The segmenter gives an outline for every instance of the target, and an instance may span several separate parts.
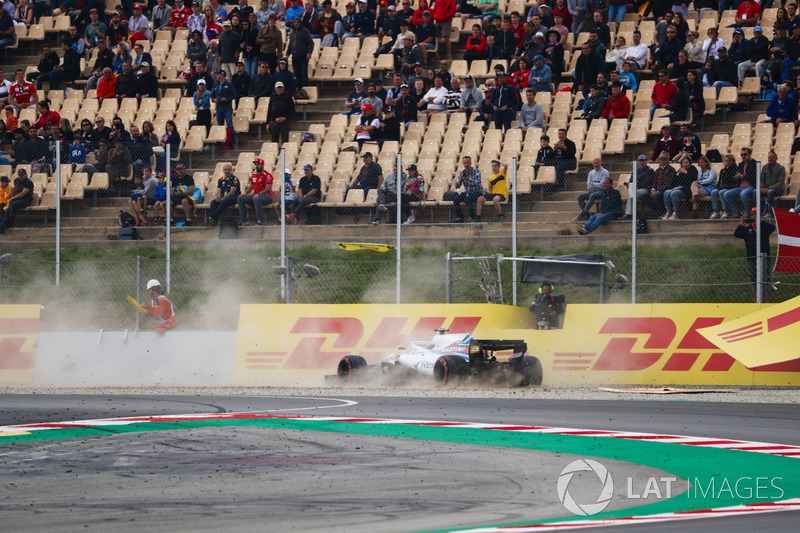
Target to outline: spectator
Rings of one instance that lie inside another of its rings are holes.
[[[472,27],[472,34],[467,39],[465,46],[464,58],[468,63],[468,67],[471,67],[473,61],[485,59],[486,39],[481,30],[481,26],[475,23]]]
[[[320,48],[331,46],[338,46],[339,42],[339,34],[336,32],[337,22],[340,26],[342,18],[338,12],[332,9],[332,4],[331,0],[325,0],[322,4],[323,10],[318,16],[314,26],[314,32],[322,37]],[[389,35],[394,41],[399,33],[399,21],[394,15],[394,19],[390,18],[382,30],[385,35]],[[390,13],[396,14],[396,10],[391,10]]]
[[[136,53],[136,56],[131,63],[134,71],[140,70],[142,63],[148,63],[149,65],[153,65],[152,55],[148,52],[145,52],[142,43],[137,44],[133,45],[134,52]]]
[[[369,142],[374,141],[377,137],[377,133],[380,127],[380,122],[375,113],[375,111],[372,105],[368,103],[364,103],[361,110],[361,115],[355,127],[355,139],[361,148],[364,142]]]
[[[122,100],[124,98],[136,98],[137,79],[135,74],[132,69],[130,62],[127,61],[122,64],[122,73],[116,78],[115,91],[115,95],[118,100]]]
[[[225,70],[226,77],[231,77],[236,70],[235,66],[240,50],[241,38],[240,34],[233,31],[231,22],[226,20],[222,25],[222,33],[219,37],[219,50],[222,69]]]
[[[650,193],[654,178],[654,170],[647,165],[648,159],[646,155],[641,155],[637,158],[636,193],[631,195],[630,188],[633,178],[623,184],[629,190],[628,197],[625,209],[625,214],[617,220],[632,220],[632,210],[634,198],[641,200]]]
[[[697,179],[691,184],[692,204],[692,219],[698,219],[699,200],[704,196],[712,197],[712,192],[717,188],[717,174],[715,169],[711,167],[711,163],[705,155],[699,157],[697,161],[699,169]],[[718,208],[715,202],[712,201],[714,212],[718,214]]]
[[[232,135],[235,135],[233,127],[233,112],[232,103],[236,96],[236,92],[231,82],[226,79],[226,74],[224,70],[217,70],[215,74],[217,82],[212,91],[212,96],[213,100],[216,104],[216,115],[217,125],[226,124]]]
[[[698,174],[697,169],[693,166],[691,157],[684,155],[680,161],[680,167],[677,171],[675,177],[672,187],[664,192],[664,196],[665,214],[660,218],[664,220],[674,220],[678,219],[677,209],[681,199],[686,199],[691,193],[691,186],[698,178]]]
[[[736,14],[734,27],[750,26],[753,27],[757,25],[761,15],[762,9],[758,2],[754,0],[744,0],[739,6]]]
[[[185,220],[183,226],[192,226],[192,214],[196,203],[202,203],[202,192],[196,186],[193,177],[186,173],[186,169],[185,165],[178,163],[175,168],[177,174],[171,182],[170,200],[174,208],[180,207],[184,214]]]
[[[152,23],[152,29],[156,31],[163,30],[168,27],[171,19],[172,9],[168,4],[167,6],[165,0],[157,0],[157,5],[153,7],[151,15]]]
[[[113,147],[109,153],[106,170],[109,176],[109,181],[116,196],[124,196],[130,192],[125,190],[130,183],[128,179],[131,173],[131,157],[130,153],[126,147],[124,141],[121,137],[116,137],[114,141]]]
[[[720,47],[725,47],[724,41],[718,37],[716,28],[713,27],[708,29],[707,33],[708,37],[702,44],[702,51],[704,54],[704,59],[699,59],[701,62],[708,59],[709,57],[718,58],[718,52]]]
[[[552,73],[550,67],[545,64],[545,58],[541,55],[536,55],[533,59],[534,63],[534,67],[530,72],[530,76],[528,82],[531,88],[536,92],[552,92]]]
[[[544,130],[546,126],[543,107],[540,103],[535,101],[535,90],[530,88],[526,90],[526,103],[522,106],[519,117],[520,123],[520,127],[525,134],[529,128],[540,128]]]
[[[313,173],[313,168],[309,163],[303,166],[304,175],[300,180],[296,190],[296,197],[291,207],[291,213],[287,215],[287,219],[293,223],[297,223],[304,208],[310,205],[320,202],[321,198],[321,181],[319,177]]]
[[[716,89],[717,96],[718,98],[722,87],[736,87],[738,82],[737,75],[737,67],[730,58],[727,57],[727,49],[721,46],[718,50],[719,60],[713,62],[712,73],[714,81],[713,85]]]
[[[243,194],[239,196],[237,201],[240,219],[240,225],[245,226],[250,225],[247,205],[252,205],[255,211],[256,217],[256,224],[260,226],[266,225],[266,219],[264,215],[264,206],[272,203],[272,189],[274,178],[270,173],[264,170],[264,161],[260,158],[256,158],[253,162],[255,170],[246,186]]]
[[[372,222],[373,226],[380,224],[381,216],[381,212],[388,212],[388,222],[391,224],[396,222],[396,218],[394,215],[394,210],[389,211],[387,205],[397,201],[397,166],[395,162],[393,166],[393,171],[387,174],[379,188],[377,194],[377,206],[376,215]],[[406,173],[402,173],[402,179],[406,177]]]
[[[577,201],[581,211],[573,220],[573,222],[588,220],[590,216],[591,209],[594,205],[595,201],[601,199],[603,195],[603,181],[609,177],[609,173],[606,169],[602,167],[602,160],[597,156],[592,162],[593,169],[587,173],[587,191],[578,195]]]
[[[39,129],[45,128],[48,129],[53,125],[60,126],[61,118],[58,112],[52,111],[50,107],[51,101],[47,99],[39,102],[37,108],[39,115],[38,119],[33,126]]]
[[[104,39],[97,41],[97,58],[94,64],[92,76],[89,77],[87,84],[84,90],[84,97],[88,96],[88,91],[95,90],[100,79],[102,78],[104,69],[113,67],[115,55],[108,47],[106,41]]]
[[[733,34],[733,41],[728,49],[728,56],[736,63],[737,67],[746,60],[748,59],[749,55],[748,51],[749,41],[744,40],[744,34],[743,30],[737,28]]]
[[[445,103],[448,113],[460,112],[462,108],[462,92],[459,78],[453,78],[451,81],[451,89],[445,97]]]
[[[224,21],[228,19],[228,15],[227,8],[223,6],[219,0],[210,0],[210,6],[216,18],[220,21]]]
[[[444,111],[446,110],[445,100],[448,90],[444,87],[441,75],[436,75],[434,79],[434,86],[424,95],[423,99],[419,101],[418,107],[422,109],[421,104],[425,104],[426,108],[421,111],[434,113]]]
[[[205,31],[206,23],[205,15],[202,13],[200,3],[196,0],[191,2],[191,12],[186,21],[186,27],[193,33],[196,31],[203,32]]]
[[[224,210],[228,207],[236,204],[241,191],[239,179],[232,173],[233,169],[231,163],[225,163],[223,167],[223,175],[218,181],[216,195],[215,199],[211,201],[208,216],[209,224],[216,225]]]
[[[14,27],[14,23],[13,12],[9,13],[4,6],[10,5],[7,3],[0,6],[0,49],[3,49],[14,44],[16,41],[16,31]]]
[[[407,167],[408,175],[401,175],[403,187],[400,197],[402,215],[407,217],[406,221],[402,224],[407,225],[415,222],[416,209],[410,207],[410,204],[420,202],[423,198],[425,186],[424,178],[418,173],[416,165],[412,164]]]
[[[575,83],[573,87],[573,93],[582,92],[584,97],[588,96],[589,87],[596,82],[597,76],[603,69],[603,59],[596,53],[592,52],[590,45],[585,42],[581,47],[581,52],[576,63],[576,67],[574,71]]]
[[[512,86],[507,83],[507,77],[505,73],[501,73],[497,79],[497,85],[492,93],[492,105],[495,124],[495,128],[507,130],[511,128],[511,123],[515,116],[515,111],[517,107],[517,92]]]
[[[749,215],[744,217],[734,233],[734,237],[743,239],[745,243],[747,263],[753,290],[754,302],[759,302],[759,292],[762,302],[769,302],[769,292],[764,290],[763,286],[759,286],[759,282],[763,284],[770,284],[770,248],[769,237],[776,229],[775,225],[768,222],[762,222],[760,226],[760,251],[758,247],[758,227],[755,220],[757,212],[754,207]],[[758,279],[758,264],[759,260],[761,262],[762,280]]]
[[[169,22],[165,29],[173,31],[179,28],[184,28],[188,27],[188,22],[189,18],[192,14],[192,10],[184,5],[184,0],[175,0],[175,7],[171,10]]]
[[[593,13],[593,18],[592,23],[589,28],[590,33],[596,33],[600,42],[607,48],[610,46],[611,39],[610,34],[610,30],[608,26],[605,22],[601,11],[595,10]]]
[[[150,26],[150,23],[146,17],[142,14],[143,9],[141,5],[137,4],[133,8],[133,15],[129,20],[129,39],[132,45],[136,43],[136,41],[141,40],[152,41]]]
[[[423,57],[423,52],[419,46],[415,44],[415,37],[413,33],[407,32],[403,37],[403,47],[395,50],[395,54],[396,58],[395,63],[399,63],[400,70],[404,75],[409,76],[414,73],[417,64],[422,65]]]
[[[410,92],[407,84],[402,84],[400,97],[394,106],[395,114],[399,120],[403,122],[407,128],[410,123],[417,121],[418,108],[416,99]]]
[[[768,39],[762,35],[762,30],[761,26],[755,26],[753,30],[755,36],[748,42],[747,51],[748,59],[739,64],[737,68],[738,78],[739,83],[743,82],[748,70],[752,67],[755,67],[755,75],[760,79],[763,75],[767,61],[770,56],[769,48],[770,44]]]
[[[157,165],[158,171],[165,171],[167,155],[166,149],[167,145],[170,145],[170,159],[178,159],[181,140],[181,138],[174,121],[168,120],[165,125],[165,133],[160,140],[160,145],[165,151],[159,155],[159,164]]]
[[[483,195],[483,188],[480,171],[476,168],[472,166],[472,160],[470,156],[464,156],[462,159],[463,169],[458,175],[455,184],[455,189],[460,189],[463,183],[465,192],[459,194],[454,200],[453,206],[457,217],[452,221],[459,223],[464,221],[461,205],[462,203],[466,206],[472,221],[477,222],[475,207],[478,198]]]
[[[616,40],[616,45],[612,48],[608,50],[605,59],[607,70],[621,70],[622,64],[625,60],[628,49],[624,36],[618,36]]]
[[[158,136],[154,132],[152,123],[149,121],[144,121],[142,124],[142,136],[149,140],[153,147],[159,146],[159,140]]]
[[[728,218],[729,214],[725,200],[725,194],[729,191],[738,187],[740,182],[736,176],[738,169],[733,155],[729,154],[724,157],[724,166],[720,172],[718,183],[716,188],[711,191],[711,199],[713,212],[709,218],[714,219],[718,217],[722,219]],[[722,210],[720,215],[720,206]]]
[[[236,72],[233,76],[231,81],[236,92],[236,98],[237,104],[241,97],[249,95],[252,81],[245,69],[245,64],[240,61],[236,63]]]
[[[195,73],[188,79],[186,86],[187,96],[189,97],[193,96],[196,91],[197,85],[201,79],[205,82],[207,88],[212,88],[215,84],[215,78],[212,72],[207,71],[204,64],[199,61],[194,64]]]
[[[736,199],[740,199],[742,203],[744,213],[748,213],[752,205],[754,186],[756,182],[756,162],[752,160],[752,150],[746,146],[741,149],[741,161],[737,166],[737,171],[733,177],[739,185],[727,191],[724,194],[724,203],[734,218],[738,218],[739,214]]]
[[[213,9],[209,4],[204,9],[205,26],[203,31],[204,33],[204,38],[208,41],[210,50],[212,41],[216,42],[223,30]]]
[[[31,82],[35,80],[36,84],[37,90],[42,90],[42,84],[45,80],[49,80],[49,73],[53,71],[60,63],[60,59],[58,55],[55,51],[52,51],[50,45],[44,44],[42,47],[42,51],[39,56],[39,62],[36,70],[27,74],[26,80]]]
[[[8,205],[9,199],[13,194],[13,189],[10,185],[10,180],[8,176],[2,175],[4,176],[0,176],[0,218],[2,218],[2,214],[6,206]]]
[[[299,4],[299,0],[289,0],[285,15],[285,22],[288,24],[292,24],[295,19],[301,18],[304,12],[305,12],[305,8]]]
[[[625,93],[623,92],[621,84],[617,83],[612,85],[611,91],[611,95],[608,99],[601,116],[604,118],[614,119],[619,118],[627,119],[631,109],[630,102]]]
[[[658,216],[662,218],[665,213],[664,202],[665,193],[672,188],[675,181],[676,171],[669,163],[669,153],[665,151],[659,154],[658,159],[659,166],[654,172],[653,182],[650,190],[650,194],[644,197],[644,203]]]
[[[295,19],[293,22],[293,29],[289,36],[289,41],[286,53],[291,54],[294,73],[297,78],[297,87],[301,88],[309,85],[308,72],[308,64],[314,48],[314,42],[308,29],[302,26],[299,20]]]
[[[256,42],[258,34],[258,30],[253,27],[251,21],[247,20],[242,21],[242,38],[240,47],[244,58],[244,69],[252,81],[258,71],[258,67],[259,47]]]
[[[243,24],[248,19],[250,14],[254,13],[254,9],[250,6],[248,4],[247,0],[239,0],[237,6],[231,10],[229,14],[229,19],[238,14]]]
[[[73,139],[72,143],[70,146],[69,161],[74,171],[77,167],[77,165],[83,165],[86,161],[87,151],[86,147],[82,143],[82,138],[77,134]]]
[[[106,40],[107,25],[99,20],[99,11],[93,8],[89,10],[90,22],[85,28],[84,37],[85,48],[90,49],[96,47],[99,40]]]
[[[668,125],[663,125],[661,129],[662,136],[656,143],[651,160],[653,162],[657,162],[659,154],[665,151],[669,154],[669,158],[670,160],[676,157],[681,147],[681,139],[671,137],[671,127]]]
[[[100,80],[97,87],[97,98],[100,104],[102,104],[103,100],[107,98],[115,98],[116,94],[116,87],[117,79],[113,74],[111,68],[106,67],[103,71],[103,76]]]
[[[666,70],[663,69],[658,72],[659,81],[655,85],[651,97],[653,104],[651,108],[651,118],[655,113],[656,109],[667,109],[667,107],[673,103],[674,98],[678,91],[677,87],[669,78]]]
[[[507,169],[508,165],[498,159],[491,160],[492,174],[489,179],[490,189],[484,190],[482,195],[477,198],[476,203],[477,207],[474,222],[482,222],[481,216],[483,205],[488,201],[494,204],[500,223],[505,221],[502,211],[501,203],[505,201],[508,195],[506,183],[507,183]]]
[[[274,80],[269,70],[269,64],[265,62],[260,63],[258,72],[253,79],[251,86],[251,92],[250,96],[257,98],[268,97],[273,93],[274,84]]]
[[[90,146],[94,147],[98,146],[101,140],[109,140],[111,133],[111,128],[105,125],[104,117],[98,115],[95,119],[95,128],[90,131],[89,138]]]
[[[150,64],[145,62],[141,64],[141,69],[137,80],[136,93],[137,98],[141,100],[141,99],[146,97],[157,98],[159,94],[158,89],[158,81],[155,75],[151,72]]]
[[[369,8],[367,0],[358,0],[358,9],[354,15],[353,36],[359,37],[362,41],[365,37],[375,34],[375,13]]]
[[[22,109],[35,109],[39,102],[38,94],[35,85],[24,80],[24,70],[18,68],[15,72],[15,83],[12,84],[9,90],[9,94],[7,106],[13,109],[18,113]]]
[[[436,27],[433,23],[432,15],[430,11],[426,10],[423,14],[422,22],[416,27],[415,36],[416,34],[416,41],[422,53],[422,63],[427,65],[428,61],[427,56],[429,50],[433,50],[436,46],[437,31]]]
[[[576,157],[576,147],[574,142],[567,138],[567,130],[561,127],[558,131],[558,140],[553,147],[555,152],[554,166],[556,167],[557,181],[559,187],[565,189],[566,185],[565,176],[566,171],[575,169],[577,164]]]
[[[777,125],[782,123],[791,121],[791,112],[794,106],[792,99],[789,93],[788,88],[784,83],[777,88],[777,93],[770,103],[766,112],[768,119],[761,121]]]
[[[28,177],[25,169],[20,168],[17,172],[18,176],[14,181],[13,194],[9,197],[3,212],[2,218],[0,221],[0,234],[5,233],[6,229],[12,228],[17,212],[31,205],[33,199],[34,185]]]
[[[373,160],[373,156],[371,152],[365,152],[362,156],[364,163],[356,177],[352,180],[347,189],[348,193],[350,189],[362,189],[367,194],[369,190],[378,188],[382,185],[383,177],[382,169],[379,164]]]
[[[686,50],[680,50],[678,57],[678,62],[669,70],[669,78],[675,80],[677,86],[677,79],[685,79],[691,66],[688,54]]]
[[[294,74],[288,69],[288,59],[284,57],[278,61],[278,70],[274,77],[275,82],[283,82],[285,90],[288,94],[292,94],[294,90],[298,88],[298,84]]]
[[[607,97],[603,94],[599,93],[598,86],[596,83],[590,86],[588,95],[584,101],[584,106],[580,116],[581,119],[586,120],[589,126],[593,120],[601,117],[606,109]]]
[[[589,218],[586,223],[578,227],[578,233],[585,235],[592,232],[600,226],[605,224],[620,217],[623,211],[620,192],[613,187],[611,178],[606,177],[602,183],[601,202],[596,213]]]
[[[686,81],[682,78],[677,80],[676,86],[678,90],[675,94],[672,103],[666,106],[666,109],[670,111],[666,118],[671,121],[670,122],[686,120],[691,105],[690,96],[686,86]]]
[[[705,109],[705,101],[703,93],[703,84],[695,70],[690,70],[687,74],[687,80],[686,87],[689,94],[690,102],[690,107],[693,111],[693,117],[702,117]]]
[[[354,82],[354,90],[349,93],[344,107],[349,110],[341,114],[349,116],[356,114],[360,114],[361,110],[362,100],[368,97],[367,93],[364,89],[363,78],[356,78]]]
[[[641,33],[638,29],[633,32],[633,44],[625,51],[625,60],[630,63],[631,70],[635,71],[644,67],[647,59],[648,52],[648,48],[645,44],[641,43]]]
[[[785,193],[786,175],[785,167],[777,162],[777,155],[774,151],[770,151],[767,156],[767,164],[762,167],[761,172],[761,186],[760,191],[762,196],[766,197],[766,206],[761,218],[768,218],[773,212],[775,198],[781,196]],[[744,195],[749,197],[746,199],[747,205],[753,205],[755,201],[755,190],[754,187],[751,191],[742,193],[743,205],[745,201]]]
[[[134,176],[141,175],[144,167],[149,165],[153,155],[153,147],[148,140],[140,132],[139,127],[134,124],[131,127],[130,136],[131,134],[130,145],[130,149]]]
[[[478,112],[483,101],[483,95],[480,90],[476,86],[473,76],[467,75],[464,82],[465,86],[461,91],[461,107],[460,111],[466,113],[469,118],[473,112]]]
[[[683,49],[684,43],[677,38],[677,29],[673,26],[669,26],[667,30],[667,38],[657,49],[653,57],[654,61],[650,68],[655,71],[672,68],[673,64],[678,62],[678,53]]]
[[[684,122],[680,128],[680,147],[678,153],[673,157],[673,161],[679,161],[686,157],[696,160],[702,155],[701,150],[701,144],[699,138],[691,132],[691,124]]]
[[[186,58],[190,60],[191,64],[194,65],[199,62],[206,63],[208,48],[202,37],[202,32],[195,30],[192,33],[186,49]]]
[[[293,117],[295,113],[295,107],[293,97],[286,91],[283,82],[275,82],[275,94],[270,98],[267,116],[267,130],[271,135],[272,142],[287,142],[290,129],[290,121]]]

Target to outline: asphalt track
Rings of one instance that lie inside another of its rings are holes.
[[[191,530],[392,532],[464,527],[568,516],[555,493],[557,477],[566,464],[585,455],[496,447],[467,443],[373,435],[223,426],[14,443],[0,443],[0,478],[3,482],[0,516],[18,531],[128,531],[187,531]],[[107,418],[220,413],[246,413],[340,417],[366,417],[541,426],[658,433],[756,441],[800,446],[800,409],[792,405],[717,403],[677,401],[584,401],[448,398],[211,396],[3,395],[0,426]],[[600,530],[685,532],[797,531],[798,512],[778,512],[756,515],[620,526]],[[616,478],[630,477],[637,483],[666,472],[646,466],[603,459]],[[627,487],[617,486],[610,511],[642,503],[619,497]],[[724,476],[727,466],[719,464],[719,474]]]

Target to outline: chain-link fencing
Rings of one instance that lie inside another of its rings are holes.
[[[393,253],[377,254],[373,258],[353,260],[331,259],[329,253],[318,256],[288,256],[283,263],[280,257],[253,255],[220,259],[171,259],[169,295],[180,316],[181,326],[190,329],[236,329],[240,304],[292,302],[309,304],[394,303],[397,297],[397,264]],[[0,300],[4,303],[42,303],[44,329],[132,329],[149,324],[126,301],[127,294],[142,302],[147,300],[143,285],[150,279],[158,279],[166,287],[166,261],[162,258],[67,261],[60,264],[60,284],[55,285],[56,262],[38,260],[12,259],[0,267]],[[403,258],[400,279],[400,302],[405,303],[484,303],[513,304],[515,288],[517,305],[528,306],[539,284],[514,282],[514,264],[500,255],[464,256],[438,254]],[[637,257],[636,303],[730,303],[754,301],[754,291],[748,264],[741,249],[729,247],[729,257],[699,258],[666,253]],[[632,302],[632,259],[630,255],[606,255],[613,267],[609,272],[605,287],[558,286],[570,303]],[[764,273],[765,300],[779,302],[794,297],[800,290],[800,278],[796,273],[770,272],[771,266]],[[522,266],[517,265],[517,280],[521,278]]]

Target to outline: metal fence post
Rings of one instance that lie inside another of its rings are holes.
[[[285,262],[286,268],[285,275],[286,297],[286,303],[295,303],[294,292],[295,289],[293,273],[293,260],[292,256],[285,256]]]
[[[166,167],[166,193],[167,197],[166,206],[166,291],[169,295],[171,291],[171,233],[172,217],[171,208],[172,204],[171,199],[171,147],[170,143],[165,143]]]
[[[137,256],[136,271],[136,300],[139,304],[142,302],[143,268],[143,263],[144,257],[140,255]],[[136,310],[136,331],[140,330],[142,326],[142,314]]]
[[[452,267],[451,252],[447,252],[446,257],[445,283],[446,285],[446,303],[452,303]]]
[[[517,173],[517,158],[513,157],[511,162],[512,166],[512,193],[511,197],[512,203],[512,255],[515,260],[517,257]],[[517,261],[512,261],[512,305],[516,306],[518,302]]]
[[[756,294],[756,300],[759,304],[763,303],[763,281],[764,277],[761,244],[762,246],[761,229],[761,214],[760,203],[761,195],[760,191],[761,187],[761,164],[760,161],[756,163],[755,205],[756,209],[756,255],[757,271]],[[743,216],[749,216],[749,213],[744,213]]]
[[[281,266],[287,267],[287,273],[292,271],[286,261],[286,211],[285,200],[286,196],[285,191],[285,148],[281,148],[279,157],[280,187],[279,191],[281,208],[280,213],[281,218],[280,223],[281,229],[280,233],[281,261]],[[288,294],[289,290],[288,283],[289,277],[282,278],[281,289],[281,293],[287,303],[291,300]]]
[[[61,160],[60,156],[61,148],[61,142],[57,140],[56,143],[56,224],[55,247],[56,262],[55,283],[56,287],[60,285],[60,276],[61,256],[60,252],[61,222],[61,173],[60,166]]]
[[[637,233],[638,223],[638,182],[637,178],[638,166],[638,161],[634,160],[633,165],[632,178],[629,186],[628,195],[634,194],[632,205],[632,227],[631,278],[631,303],[635,305],[636,301],[637,269],[637,253],[638,237]]]
[[[402,195],[404,191],[405,184],[402,178],[402,154],[398,152],[396,162],[397,166],[396,179],[396,267],[396,304],[401,304],[401,281],[402,263],[401,255],[402,233]]]

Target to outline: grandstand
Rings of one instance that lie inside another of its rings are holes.
[[[285,149],[285,165],[299,181],[303,165],[312,164],[323,185],[319,225],[293,227],[289,234],[290,243],[350,239],[392,240],[394,228],[368,224],[376,207],[376,193],[352,190],[345,196],[347,185],[363,163],[359,155],[370,150],[386,174],[400,153],[404,166],[415,162],[427,185],[416,223],[403,231],[421,245],[437,246],[465,242],[493,244],[510,241],[510,224],[495,223],[494,209],[488,204],[481,224],[453,224],[452,203],[444,194],[452,189],[462,156],[470,155],[487,183],[491,159],[518,160],[517,189],[519,237],[533,239],[542,246],[565,248],[582,246],[594,241],[609,245],[628,243],[631,223],[612,222],[588,237],[579,237],[564,230],[578,211],[576,197],[584,188],[593,157],[601,157],[624,201],[628,190],[621,184],[628,180],[636,154],[651,154],[662,125],[670,122],[660,110],[650,118],[651,94],[655,83],[648,68],[642,69],[638,91],[629,93],[632,114],[626,119],[594,119],[590,127],[575,109],[581,96],[564,89],[573,85],[567,73],[575,67],[581,48],[564,51],[564,76],[553,85],[554,92],[538,92],[535,99],[546,109],[547,129],[489,130],[463,113],[420,115],[419,121],[401,129],[400,140],[360,146],[353,141],[356,118],[339,114],[352,80],[382,78],[389,88],[395,67],[391,54],[375,55],[382,42],[377,36],[344,39],[339,47],[320,48],[318,38],[308,67],[311,86],[305,88],[309,99],[296,102],[303,117],[293,120],[289,140],[279,145],[263,138],[269,98],[243,97],[236,103],[233,121],[237,139],[233,149],[221,149],[226,140],[225,126],[189,126],[196,111],[191,98],[183,96],[188,29],[155,32],[152,42],[140,41],[152,57],[159,76],[160,98],[98,100],[94,89],[84,98],[83,89],[97,54],[96,49],[81,60],[83,78],[64,90],[43,90],[55,110],[77,130],[82,120],[103,116],[108,124],[118,116],[127,129],[150,120],[159,138],[168,120],[174,121],[181,136],[180,154],[172,160],[185,164],[206,198],[195,220],[202,220],[224,163],[231,162],[239,179],[247,180],[255,157],[265,160],[265,169],[280,177],[280,150]],[[54,221],[57,193],[62,201],[62,242],[67,245],[116,241],[118,237],[117,213],[127,208],[127,198],[110,196],[108,173],[95,173],[91,178],[66,164],[61,167],[62,191],[56,191],[55,175],[27,169],[35,184],[36,200],[1,239],[10,246],[47,246],[54,242]],[[705,88],[706,113],[692,119],[704,148],[739,157],[740,147],[752,147],[755,160],[766,161],[766,152],[774,150],[787,170],[788,191],[778,202],[786,208],[793,204],[800,178],[800,160],[790,153],[797,131],[791,122],[777,126],[761,123],[768,103],[759,99],[760,80],[748,76],[741,89],[726,86],[717,97],[714,87]],[[685,202],[681,221],[650,221],[650,233],[642,238],[664,244],[733,242],[734,221],[706,220],[689,220]],[[6,78],[11,80],[14,67],[35,70],[37,47],[43,42],[54,43],[69,24],[69,17],[44,17],[29,27],[16,25],[18,42],[7,50]],[[568,172],[566,190],[556,190],[554,167],[533,168],[542,134],[555,138],[560,127],[577,146],[578,169]],[[457,77],[472,75],[480,86],[493,76],[495,63],[508,64],[503,60],[468,62],[460,58],[473,22],[456,17],[451,36],[455,58],[450,69]],[[718,27],[722,39],[730,43],[734,11],[705,11],[701,19],[693,10],[687,21],[690,28],[704,34],[708,27]],[[630,41],[635,28],[642,32],[642,42],[652,42],[656,24],[629,13],[619,27],[609,22],[612,43],[618,34]],[[218,229],[197,224],[174,229],[175,241],[202,242],[217,238]],[[274,240],[280,233],[271,212],[268,227],[241,228],[239,239]],[[500,2],[503,13],[526,12],[535,2],[517,0]],[[147,227],[137,229],[143,239],[163,240],[165,228]],[[761,25],[771,26],[778,9],[763,11]],[[38,112],[28,109],[20,111],[18,119],[35,122]],[[0,175],[15,176],[18,164],[0,166]],[[570,42],[583,43],[589,34],[569,35]],[[749,104],[747,111],[728,111],[737,104]],[[305,133],[313,133],[317,142],[302,142]],[[344,14],[346,1],[335,2],[337,11]],[[752,28],[745,28],[745,37],[751,37]],[[108,14],[115,3],[106,2]]]

